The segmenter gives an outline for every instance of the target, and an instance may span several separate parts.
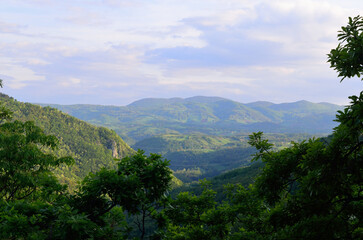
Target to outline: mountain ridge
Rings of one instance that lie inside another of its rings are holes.
[[[336,125],[333,121],[337,110],[342,109],[342,106],[326,103],[313,103],[305,100],[289,103],[281,103],[277,104],[265,101],[259,101],[245,104],[224,98],[216,97],[195,96],[190,98],[147,98],[136,101],[126,106],[84,105],[80,104],[74,105],[63,105],[41,104],[43,106],[49,106],[57,108],[71,115],[99,126],[104,126],[113,129],[131,145],[140,140],[153,136],[162,134],[175,133],[183,134],[198,133],[213,135],[227,135],[257,131],[277,133],[308,133],[312,134],[319,133],[329,134]]]

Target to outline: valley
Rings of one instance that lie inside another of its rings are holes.
[[[170,161],[170,168],[174,171],[174,175],[184,182],[192,182],[200,179],[213,177],[230,170],[241,167],[250,165],[251,156],[254,152],[254,148],[250,147],[247,142],[249,133],[256,131],[263,131],[268,139],[279,149],[290,146],[291,141],[299,142],[310,137],[317,137],[329,135],[336,124],[333,120],[337,110],[342,109],[342,106],[326,103],[313,103],[306,101],[301,101],[290,103],[274,104],[270,102],[257,102],[244,104],[223,98],[198,96],[184,99],[180,98],[160,99],[142,99],[125,106],[75,105],[40,104],[40,105],[53,107],[80,119],[95,125],[112,129],[127,143],[135,150],[142,149],[147,153],[158,153]]]
[[[41,104],[39,105],[53,107],[80,119],[96,125],[111,128],[123,138],[129,145],[133,145],[137,142],[146,138],[164,134],[179,134],[188,135],[196,133],[218,136],[230,136],[257,131],[262,131],[268,133],[286,133],[329,134],[337,124],[333,121],[337,110],[342,110],[342,106],[326,103],[313,103],[306,101],[301,101],[290,103],[275,104],[268,102],[257,102],[245,104],[218,97],[201,97],[160,99],[155,98],[138,100],[126,106],[76,105]]]
[[[32,120],[39,126],[45,129],[46,133],[55,135],[60,141],[60,148],[56,151],[59,156],[71,155],[77,163],[72,167],[66,166],[61,167],[55,172],[61,181],[68,184],[71,190],[80,179],[84,177],[90,172],[95,172],[104,167],[111,167],[115,166],[114,158],[120,158],[131,155],[138,149],[144,150],[145,154],[156,153],[161,155],[170,161],[170,167],[173,171],[175,186],[179,186],[183,183],[190,183],[206,178],[212,178],[232,170],[251,165],[251,156],[256,150],[247,143],[250,132],[260,129],[264,129],[266,138],[275,146],[276,150],[285,148],[290,146],[292,141],[297,142],[313,137],[327,136],[335,125],[332,120],[336,110],[342,107],[325,103],[313,103],[302,101],[293,103],[275,104],[267,102],[259,102],[244,104],[221,98],[213,97],[196,97],[185,99],[142,99],[124,107],[93,105],[75,105],[33,104],[20,102],[6,95],[1,95],[1,100],[5,106],[14,112],[14,119],[24,121]]]

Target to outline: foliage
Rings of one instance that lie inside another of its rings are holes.
[[[221,239],[228,231],[228,225],[222,215],[217,216],[219,212],[222,213],[217,207],[214,199],[216,192],[207,188],[206,182],[204,182],[204,190],[200,196],[198,196],[185,192],[179,194],[176,199],[171,201],[169,205],[163,211],[163,217],[166,219],[164,232],[158,232],[165,239]]]
[[[123,239],[128,229],[123,210],[120,206],[115,206],[111,209],[103,209],[97,219],[87,213],[83,207],[74,203],[74,199],[78,199],[76,195],[71,196],[67,191],[67,186],[60,184],[52,171],[63,163],[68,165],[74,161],[71,157],[57,157],[53,152],[59,144],[58,139],[54,136],[45,134],[43,130],[30,121],[22,122],[17,120],[1,122],[0,128],[0,239],[7,239]],[[158,178],[154,175],[159,174],[164,179],[170,180],[171,176],[154,169],[150,170],[155,164],[148,164],[149,170],[145,172],[154,174],[147,177]],[[163,185],[153,188],[151,181],[148,178],[149,189],[144,188],[138,191],[136,195],[151,189],[160,189]],[[6,120],[8,108],[1,112],[2,120]],[[142,159],[138,169],[142,172],[143,166],[142,161],[147,159]],[[135,191],[141,185],[133,185]],[[144,198],[153,199],[149,194]],[[95,202],[97,198],[88,200]],[[139,203],[132,202],[135,206]]]
[[[148,157],[144,155],[144,152],[140,150],[135,155],[121,159],[118,163],[117,170],[103,169],[96,173],[88,175],[83,181],[80,190],[74,198],[73,203],[74,206],[87,214],[94,221],[100,221],[99,217],[108,212],[116,206],[120,206],[130,214],[137,215],[136,224],[140,231],[140,238],[143,239],[146,234],[145,224],[146,218],[151,216],[156,213],[158,202],[164,197],[166,192],[170,187],[172,178],[171,171],[168,167],[169,162],[163,159],[160,155],[152,154]]]
[[[251,135],[250,143],[260,151],[254,157],[261,158],[265,165],[261,175],[256,179],[255,190],[260,198],[265,201],[271,210],[265,221],[272,227],[273,231],[270,235],[279,238],[292,239],[296,238],[309,239],[358,239],[362,237],[362,209],[363,199],[362,195],[363,178],[362,174],[363,158],[363,92],[358,96],[350,96],[351,104],[342,111],[338,112],[336,121],[340,123],[334,130],[333,135],[327,139],[313,139],[300,143],[294,143],[292,147],[276,152],[271,151],[271,144],[266,140],[262,139],[262,132]],[[329,60],[334,68],[338,71],[342,80],[346,77],[360,76],[363,64],[362,53],[362,21],[360,16],[353,18],[349,18],[349,26],[343,27],[338,39],[347,42],[345,46],[338,45],[337,49],[333,49],[329,55]]]
[[[349,21],[347,26],[343,26],[339,32],[338,36],[338,40],[341,41],[335,49],[332,49],[328,55],[328,61],[331,65],[331,68],[335,69],[338,73],[338,77],[341,77],[342,82],[346,77],[350,78],[355,76],[360,77],[363,73],[363,17],[359,16],[353,18],[349,17]]]
[[[73,162],[73,158],[67,157],[59,158],[50,153],[44,153],[43,148],[48,148],[55,149],[58,140],[53,136],[46,135],[39,127],[35,126],[33,122],[27,122],[23,123],[18,121],[4,123],[0,125],[0,198],[7,200],[23,199],[34,193],[39,188],[47,188],[42,191],[49,191],[49,188],[54,185],[54,179],[52,177],[51,168],[56,167],[63,163],[69,164]]]
[[[132,146],[136,149],[143,149],[147,153],[153,152],[161,154],[170,160],[170,168],[174,171],[174,175],[178,178],[187,183],[201,179],[206,178],[214,177],[224,172],[243,166],[247,166],[250,164],[251,154],[255,152],[255,148],[248,146],[248,134],[242,134],[231,136],[215,136],[200,134],[183,135],[177,134],[169,134],[167,135],[162,135],[142,140]],[[306,134],[275,134],[266,134],[271,141],[278,148],[288,147],[291,141],[300,141],[312,135]]]
[[[351,105],[337,115],[337,119],[340,123],[329,142],[315,139],[300,143],[295,143],[292,147],[276,152],[270,152],[271,145],[265,140],[261,140],[258,134],[251,136],[251,143],[261,151],[256,156],[261,158],[266,164],[261,175],[257,178],[255,188],[261,198],[267,202],[272,210],[268,220],[275,230],[276,236],[285,235],[289,238],[300,237],[307,239],[314,239],[318,236],[325,239],[343,238],[350,239],[360,232],[361,222],[363,197],[361,196],[362,190],[363,143],[362,139],[363,127],[362,121],[363,117],[363,96],[361,92],[360,97],[350,97],[352,100]],[[318,224],[319,228],[313,227]]]
[[[255,182],[256,177],[258,176],[262,169],[264,164],[261,161],[253,163],[249,166],[242,167],[231,170],[209,179],[210,184],[209,188],[217,193],[215,199],[218,203],[224,202],[223,201],[227,200],[227,194],[225,190],[225,186],[231,184],[238,184],[244,187],[247,187]],[[183,185],[179,187],[172,190],[170,194],[175,197],[178,193],[187,191],[194,194],[199,195],[203,192],[203,188],[199,183],[192,182],[192,183]]]
[[[124,216],[124,209],[133,214],[141,213],[143,217],[141,227],[141,240],[145,234],[144,226],[146,214],[155,212],[154,205],[163,197],[171,182],[171,171],[168,167],[168,161],[162,159],[160,155],[153,154],[146,158],[141,151],[129,158],[124,158],[119,161],[117,170],[108,169],[102,169],[95,174],[90,173],[83,181],[77,194],[72,196],[66,193],[66,186],[60,185],[50,169],[58,166],[62,163],[70,164],[73,159],[69,157],[59,158],[45,149],[48,147],[54,150],[58,142],[54,136],[46,135],[41,129],[30,122],[13,121],[0,124],[0,175],[1,179],[0,220],[0,239],[124,239],[129,229]]]
[[[72,156],[75,160],[75,164],[71,167],[63,164],[53,170],[61,182],[69,185],[72,191],[75,189],[77,181],[79,181],[90,172],[94,172],[104,167],[116,167],[114,157],[121,158],[134,152],[116,133],[108,129],[101,127],[96,127],[61,112],[59,110],[47,107],[41,107],[32,104],[19,102],[1,93],[0,98],[3,108],[7,110],[1,112],[8,115],[11,110],[14,119],[22,122],[29,121],[33,121],[37,127],[43,129],[44,133],[54,135],[57,139],[58,148],[54,150],[57,157]]]
[[[317,139],[311,139],[299,143],[293,142],[291,147],[277,151],[273,147],[263,136],[261,132],[251,134],[249,143],[259,151],[254,156],[254,160],[261,159],[265,165],[253,186],[249,189],[245,189],[240,185],[228,186],[228,200],[218,206],[213,205],[198,215],[197,221],[188,223],[188,219],[193,219],[192,215],[180,218],[174,218],[188,212],[183,204],[192,205],[199,198],[204,197],[204,192],[198,197],[183,193],[171,202],[171,211],[175,213],[167,215],[169,220],[166,236],[171,239],[194,239],[192,233],[203,239],[362,239],[363,191],[363,91],[359,96],[350,96],[351,104],[337,114],[336,121],[340,123],[334,130],[333,135],[327,138]],[[341,40],[346,40],[348,44],[343,47],[339,45],[337,49],[342,51],[342,55],[329,55],[330,61],[341,77],[347,77],[360,76],[363,64],[361,51],[363,44],[361,40],[362,22],[359,16],[353,19],[349,18],[349,24],[339,36]],[[220,223],[224,228],[220,236],[216,233],[209,235],[212,229],[219,229]],[[214,216],[212,222],[207,222],[208,216]],[[205,202],[213,201],[211,197]],[[347,52],[351,59],[347,60]],[[336,54],[333,49],[331,54]],[[182,209],[179,213],[179,205]]]
[[[73,160],[69,157],[59,157],[52,151],[59,144],[57,138],[48,134],[32,122],[10,121],[11,112],[4,105],[0,111],[0,239],[127,239],[132,226],[126,220],[124,212],[131,215],[140,231],[139,238],[168,239],[227,239],[362,239],[363,191],[363,90],[359,96],[350,96],[351,103],[336,115],[336,120],[339,124],[328,138],[311,139],[300,142],[292,142],[290,147],[280,150],[276,148],[259,132],[250,135],[249,143],[257,149],[253,159],[258,162],[250,168],[241,169],[214,178],[214,182],[234,179],[240,173],[253,175],[262,164],[262,171],[253,184],[248,187],[238,184],[230,184],[225,187],[225,196],[222,201],[216,201],[216,191],[212,190],[208,182],[202,181],[202,190],[200,194],[185,192],[179,193],[174,199],[166,196],[171,184],[172,178],[169,162],[157,154],[146,155],[140,150],[135,155],[123,158],[117,162],[115,168],[102,168],[94,173],[90,172],[83,180],[75,194],[66,192],[66,187],[58,183],[51,170],[63,163],[68,164]],[[361,17],[350,18],[348,27],[344,27],[339,39],[348,42],[344,46],[340,44],[329,56],[332,65],[343,79],[347,77],[360,76],[363,63],[361,56],[362,42],[356,45],[361,36],[362,26]],[[158,228],[154,235],[147,232],[148,223],[157,224]],[[345,65],[348,53],[354,63]],[[33,108],[28,107],[24,109],[28,116]],[[107,130],[99,130],[105,134]],[[72,119],[65,122],[77,121]]]

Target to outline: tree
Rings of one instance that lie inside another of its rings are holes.
[[[265,221],[272,231],[268,234],[274,238],[291,239],[362,239],[363,235],[362,217],[363,213],[363,147],[363,92],[358,96],[350,96],[351,104],[342,111],[338,112],[336,121],[340,123],[334,130],[333,135],[322,139],[312,139],[298,143],[293,143],[292,147],[276,152],[272,151],[272,145],[262,138],[262,132],[251,134],[249,143],[259,151],[255,156],[255,160],[261,158],[265,165],[261,175],[256,179],[255,190],[266,203],[270,211]],[[332,68],[336,69],[341,80],[356,76],[360,77],[362,73],[363,61],[363,21],[362,17],[349,18],[348,26],[343,27],[337,38],[342,41],[337,48],[332,50],[328,56]]]
[[[332,49],[328,55],[328,61],[331,65],[331,68],[335,69],[338,73],[338,77],[342,77],[341,81],[345,79],[346,77],[350,78],[355,76],[360,77],[363,73],[363,17],[359,16],[359,15],[353,18],[349,17],[349,21],[347,26],[343,26],[339,32],[338,36],[338,40],[341,41],[335,49]]]
[[[73,199],[67,191],[67,186],[60,184],[52,172],[61,164],[71,164],[74,160],[70,157],[57,157],[53,151],[58,146],[58,139],[54,136],[45,134],[43,130],[32,122],[11,121],[11,112],[3,106],[0,110],[0,239],[123,239],[124,231],[127,227],[122,209],[116,206],[102,216],[102,225],[91,219],[85,213],[71,205]]]
[[[27,198],[33,195],[33,197],[41,192],[45,193],[50,191],[50,187],[56,187],[57,191],[63,192],[64,188],[57,184],[57,181],[50,169],[58,166],[63,163],[70,164],[74,161],[69,157],[63,157],[59,158],[53,154],[44,152],[47,148],[54,149],[58,140],[53,136],[46,135],[39,127],[35,126],[33,122],[26,122],[14,121],[1,124],[0,127],[0,198],[8,201]]]
[[[51,153],[46,153],[46,149],[55,149],[59,140],[56,137],[45,134],[43,130],[30,121],[25,122],[15,121],[2,122],[11,119],[11,111],[2,106],[0,109],[0,198],[7,201],[17,200],[31,197],[38,197],[40,190],[48,195],[54,191],[62,192],[66,186],[61,186],[56,179],[50,169],[58,166],[63,163],[70,164],[74,161],[71,157],[66,157],[59,158]],[[0,87],[2,87],[2,81],[0,78]]]
[[[73,206],[83,212],[90,216],[93,221],[98,222],[102,221],[101,217],[116,206],[120,206],[130,214],[135,216],[135,222],[140,232],[140,238],[144,239],[146,232],[146,219],[156,213],[158,203],[165,195],[170,186],[172,178],[171,171],[168,167],[170,161],[163,159],[159,154],[150,154],[150,156],[145,156],[143,151],[139,150],[135,155],[121,159],[118,163],[117,170],[103,169],[94,174],[90,173],[83,181],[81,185],[80,190],[74,199]]]
[[[164,231],[159,231],[159,235],[164,239],[176,239],[180,240],[185,239],[222,239],[221,236],[225,236],[228,231],[228,221],[225,221],[221,214],[219,219],[217,212],[220,213],[216,208],[217,202],[215,202],[215,196],[216,192],[208,188],[208,183],[204,181],[201,182],[204,189],[200,196],[197,196],[188,192],[181,192],[174,200],[170,198],[166,207],[159,218],[165,220],[158,222],[162,224],[158,227]]]

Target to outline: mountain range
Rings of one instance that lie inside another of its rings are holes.
[[[143,139],[163,134],[189,134],[200,133],[210,135],[232,135],[257,131],[262,131],[272,133],[298,133],[321,134],[329,134],[337,124],[334,122],[336,111],[342,109],[342,106],[328,103],[314,103],[302,100],[297,102],[276,104],[262,101],[245,104],[219,97],[208,97],[199,96],[188,98],[172,98],[168,99],[154,98],[147,98],[136,101],[126,106],[110,106],[77,104],[73,105],[41,104],[43,106],[50,106],[93,124],[110,128],[116,131],[125,141],[131,145]]]

